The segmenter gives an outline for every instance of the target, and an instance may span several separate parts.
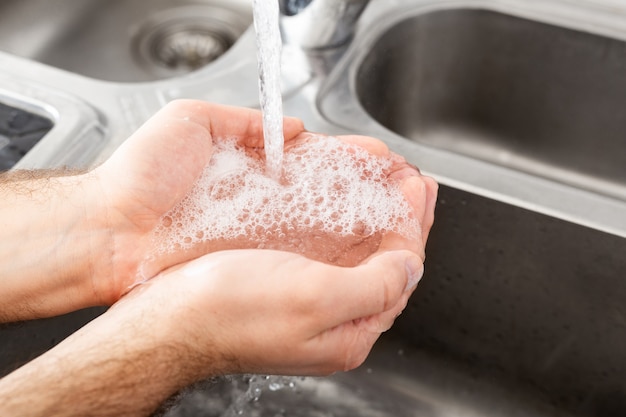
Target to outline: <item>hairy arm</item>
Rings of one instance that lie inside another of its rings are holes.
[[[185,346],[177,342],[173,332],[166,321],[152,328],[147,325],[155,325],[154,320],[146,320],[143,316],[147,314],[156,318],[147,306],[121,305],[112,308],[106,313],[84,327],[51,350],[0,380],[0,415],[9,416],[51,417],[58,416],[138,416],[149,415],[167,397],[192,381],[197,373],[191,366],[195,361]]]
[[[89,278],[89,272],[97,268],[107,271],[107,259],[104,252],[110,245],[111,235],[104,222],[105,216],[97,204],[98,198],[93,193],[94,176],[63,170],[50,171],[22,171],[5,173],[0,178],[0,264],[3,270],[0,279],[0,322],[4,322],[50,316],[92,305],[98,304],[97,295]],[[100,256],[94,257],[97,252]]]

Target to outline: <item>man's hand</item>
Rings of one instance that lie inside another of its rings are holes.
[[[313,261],[296,254],[276,251],[237,250],[214,253],[162,274],[135,289],[106,312],[52,349],[0,381],[0,415],[59,416],[134,416],[147,415],[169,396],[194,381],[217,375],[245,372],[302,375],[322,375],[354,368],[364,360],[380,333],[388,329],[405,306],[422,273],[422,260],[410,251],[402,250],[378,253],[362,265],[352,268],[337,267]]]
[[[112,308],[42,356],[0,380],[0,415],[63,416],[147,415],[165,398],[193,381],[213,375],[242,372],[282,374],[326,374],[359,366],[380,334],[389,328],[406,303],[422,273],[425,245],[433,219],[437,185],[399,157],[390,175],[398,181],[416,219],[422,227],[420,236],[410,239],[394,233],[384,233],[378,250],[357,267],[347,268],[317,262],[293,253],[265,250],[233,250],[216,252],[188,262],[190,253],[181,253],[179,259],[167,258],[154,268],[158,276],[138,286],[118,301],[142,273],[145,257],[153,253],[152,231],[161,217],[186,195],[211,156],[213,139],[232,136],[250,149],[260,147],[262,135],[260,112],[191,101],[171,103],[124,144],[108,161],[92,172],[82,175],[17,184],[26,193],[11,193],[3,208],[19,219],[19,212],[33,223],[27,227],[8,227],[14,240],[25,234],[27,245],[37,244],[30,260],[6,245],[0,255],[20,266],[0,286],[0,319],[28,318],[65,312],[90,305],[115,303]],[[344,137],[378,156],[390,152],[381,141],[362,137]],[[286,118],[285,133],[288,144],[304,133],[300,121]]]
[[[255,110],[222,106],[199,101],[183,100],[168,104],[132,136],[106,161],[93,171],[80,175],[15,181],[4,188],[0,217],[11,220],[5,228],[4,244],[0,244],[0,260],[5,270],[0,287],[0,322],[57,315],[88,306],[113,304],[136,284],[170,267],[190,260],[207,252],[206,248],[194,251],[182,251],[155,257],[153,231],[162,216],[183,199],[192,187],[211,157],[214,140],[233,138],[253,153],[262,153],[263,137],[261,113]],[[389,176],[398,181],[422,228],[422,236],[404,240],[405,248],[423,257],[423,249],[432,223],[437,186],[433,180],[422,176],[402,158],[392,154],[381,141],[354,135],[340,138],[364,148],[373,155],[396,158]],[[286,118],[284,124],[286,149],[308,135],[299,119]],[[212,247],[210,251],[242,247],[227,241],[222,247]]]
[[[207,253],[225,249],[249,248],[250,242],[208,242],[191,250],[179,250],[168,254],[156,253],[153,231],[162,217],[188,194],[210,159],[215,141],[235,138],[239,145],[248,149],[248,154],[263,158],[263,134],[261,113],[255,110],[229,107],[189,100],[172,102],[155,116],[115,152],[113,156],[94,172],[102,192],[102,209],[107,211],[108,228],[113,231],[113,271],[103,268],[94,268],[105,273],[93,280],[106,304],[113,303],[134,286],[170,267],[190,260]],[[400,156],[393,154],[382,141],[362,136],[342,136],[341,140],[364,148],[374,157],[391,158],[394,162],[388,176],[400,184],[409,203],[416,206],[414,215],[421,225],[422,235],[406,240],[409,249],[423,257],[423,250],[433,219],[437,185],[431,178],[423,176]],[[286,153],[294,145],[310,136],[298,119],[286,118],[284,122],[285,147]]]
[[[153,262],[148,270],[143,270],[147,258],[154,254],[152,232],[161,217],[181,200],[190,190],[211,158],[214,140],[227,138],[234,139],[242,146],[252,149],[263,148],[263,132],[261,112],[256,110],[218,105],[192,100],[179,100],[170,103],[154,116],[122,145],[108,160],[93,172],[98,182],[93,188],[101,190],[101,207],[106,212],[108,227],[112,232],[113,261],[110,269],[104,265],[94,268],[98,275],[93,281],[105,305],[116,301],[136,282],[151,277],[160,271],[178,263],[191,259],[192,254],[182,254]],[[294,118],[285,118],[283,127],[286,143],[304,131],[302,121]]]
[[[160,217],[185,195],[211,157],[213,140],[220,137],[236,138],[242,145],[252,147],[262,146],[262,124],[260,111],[215,105],[204,102],[183,100],[170,103],[159,112],[134,134],[104,163],[93,171],[81,174],[61,171],[11,172],[0,177],[0,220],[2,224],[2,238],[0,242],[0,264],[2,268],[0,279],[0,322],[5,322],[53,316],[95,305],[109,305],[118,300],[143,273],[139,268],[152,251],[151,232]],[[302,121],[286,117],[284,127],[286,140],[290,140],[303,131]],[[154,273],[190,258],[184,257],[164,261],[156,266]]]

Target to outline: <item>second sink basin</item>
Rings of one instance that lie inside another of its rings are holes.
[[[390,28],[377,40],[365,57],[356,74],[355,87],[364,109],[381,124],[396,133],[427,145],[452,151],[620,199],[626,199],[626,113],[626,42],[486,10],[468,8],[441,10],[416,15],[401,21]]]
[[[51,2],[44,0],[7,0],[0,3],[0,50],[90,77],[109,81],[126,82],[149,81],[173,77],[193,71],[215,60],[229,49],[250,25],[252,21],[251,2],[247,0],[228,1],[224,0],[90,0],[78,2],[67,0]]]

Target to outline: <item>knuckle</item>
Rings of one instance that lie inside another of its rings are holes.
[[[355,369],[359,367],[364,363],[368,356],[369,350],[367,351],[361,351],[354,354],[349,357],[344,363],[342,371],[349,371]]]

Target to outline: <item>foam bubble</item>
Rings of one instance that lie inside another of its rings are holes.
[[[249,155],[233,141],[221,140],[216,142],[214,155],[190,193],[175,207],[163,217],[154,234],[160,252],[170,252],[218,242],[214,247],[225,248],[243,248],[258,247],[298,252],[315,259],[338,264],[354,264],[376,250],[382,234],[393,231],[409,237],[419,235],[419,223],[410,216],[410,208],[397,184],[387,177],[392,163],[391,159],[374,157],[365,150],[331,137],[313,137],[290,148],[284,154],[284,174],[281,183],[266,176],[264,162]]]

